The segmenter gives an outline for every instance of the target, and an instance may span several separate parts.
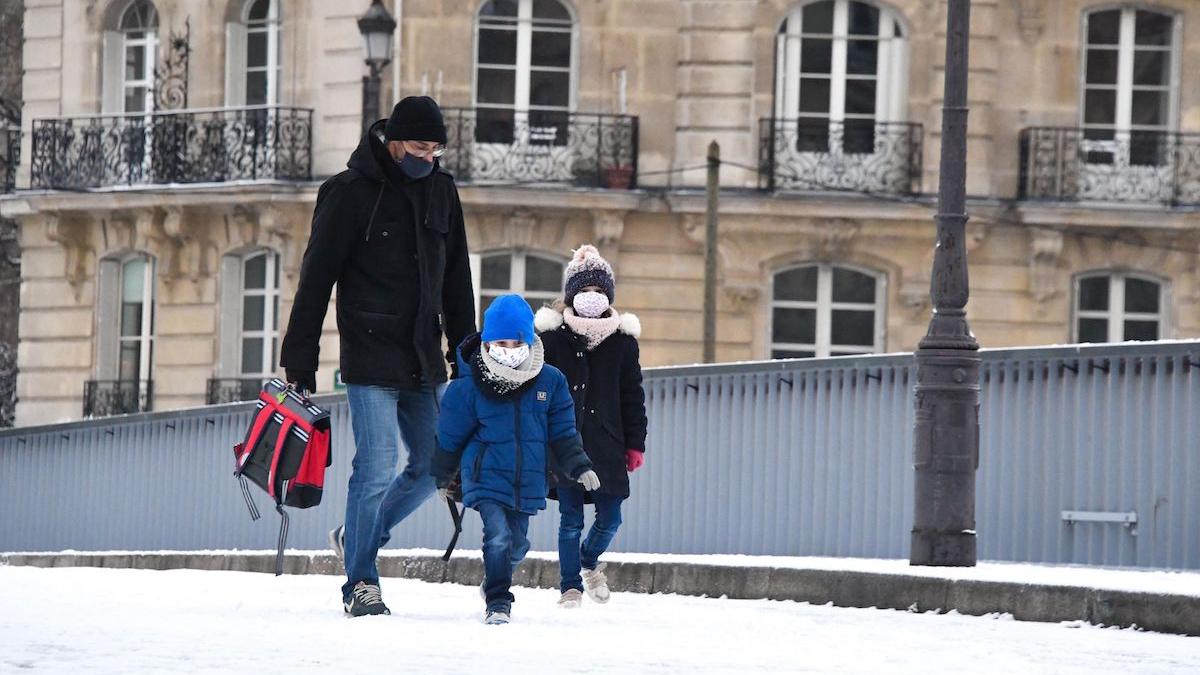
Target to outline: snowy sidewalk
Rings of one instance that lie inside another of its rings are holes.
[[[828,558],[712,555],[609,554],[607,575],[613,590],[741,599],[789,600],[842,607],[955,611],[967,615],[1008,614],[1019,620],[1049,622],[1078,621],[1105,626],[1135,626],[1161,632],[1200,636],[1200,573],[1170,572],[985,562],[974,568],[910,567],[906,561]],[[58,567],[80,566],[161,570],[181,569],[271,572],[274,568],[274,553],[253,551],[147,552],[110,552],[0,554],[0,564]],[[476,586],[483,575],[478,551],[458,551],[449,564],[442,562],[439,552],[426,550],[384,550],[379,562],[381,576]],[[558,587],[558,568],[555,554],[535,551],[517,571],[515,585],[544,588]],[[325,551],[289,551],[285,567],[289,574],[341,575],[340,563]]]
[[[90,673],[373,673],[690,673],[926,673],[965,668],[973,673],[1200,673],[1200,639],[1084,625],[1015,622],[1005,617],[974,617],[815,606],[786,601],[709,599],[618,592],[605,607],[588,603],[574,612],[556,609],[554,590],[517,589],[513,625],[482,626],[478,590],[467,586],[384,579],[384,595],[394,613],[391,617],[342,618],[335,581],[326,576],[273,576],[236,572],[119,570],[83,568],[0,567],[0,672]]]

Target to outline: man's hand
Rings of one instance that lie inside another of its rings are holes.
[[[311,394],[316,392],[316,386],[315,371],[306,371],[289,369],[285,369],[285,376],[288,383],[293,384],[298,391],[305,392]]]
[[[589,469],[581,474],[576,480],[588,491],[596,491],[600,486],[600,481],[595,471]]]
[[[442,487],[437,489],[437,494],[439,499],[446,503],[450,503],[452,499],[450,495],[450,491],[449,487]]]

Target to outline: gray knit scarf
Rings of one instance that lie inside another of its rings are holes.
[[[511,368],[498,362],[489,355],[485,346],[481,343],[478,355],[479,362],[483,367],[480,372],[481,377],[497,397],[504,397],[520,389],[539,375],[545,362],[545,356],[543,344],[540,338],[535,336],[535,340],[530,349],[530,357],[519,368]]]

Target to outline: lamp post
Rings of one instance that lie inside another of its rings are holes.
[[[379,0],[374,0],[366,12],[358,19],[357,24],[363,39],[365,61],[370,73],[363,77],[363,98],[362,119],[364,132],[380,117],[380,78],[382,70],[392,59],[392,36],[397,26],[396,22]]]
[[[969,296],[965,236],[967,95],[970,0],[948,0],[946,60],[936,249],[931,276],[932,320],[916,352],[917,370],[914,435],[915,503],[910,559],[912,565],[974,566],[976,562],[975,481],[979,449],[979,346],[969,328],[964,310]]]

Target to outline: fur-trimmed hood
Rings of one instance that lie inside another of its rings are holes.
[[[542,307],[535,315],[535,330],[540,333],[556,330],[562,326],[564,319],[562,311],[552,307]],[[620,313],[621,321],[619,328],[620,332],[627,334],[636,339],[640,338],[642,330],[640,320],[634,313]]]

